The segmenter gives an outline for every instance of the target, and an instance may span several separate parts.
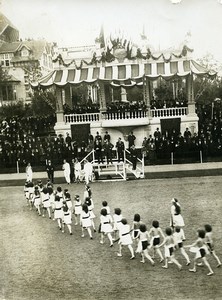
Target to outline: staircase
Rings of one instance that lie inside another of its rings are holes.
[[[113,159],[112,160],[112,165],[111,163],[107,164],[105,157],[104,159],[104,163],[99,163],[95,158],[95,154],[93,149],[81,162],[81,163],[86,159],[92,158],[91,162],[93,166],[95,180],[102,181],[125,181],[129,179],[137,179],[144,178],[144,157],[142,157],[142,159],[137,158],[137,163],[136,170],[133,170],[133,166],[131,161],[130,160],[130,152],[127,150],[124,151],[124,161],[118,162],[118,157],[114,155]]]
[[[136,179],[143,178],[144,178],[144,156],[142,156],[142,159],[137,158],[137,161],[136,168],[137,169],[133,170],[133,166],[132,161],[131,163],[129,156],[130,158],[130,152],[127,150],[125,150],[125,169],[128,176],[133,174],[134,175]]]

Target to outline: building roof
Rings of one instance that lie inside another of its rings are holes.
[[[0,34],[4,31],[7,26],[9,26],[13,28],[14,29],[18,30],[7,17],[0,12]]]
[[[3,43],[0,47],[0,54],[7,53],[14,53],[14,57],[11,60],[11,62],[18,62],[30,60],[30,58],[34,60],[40,60],[45,48],[47,52],[49,52],[49,47],[48,43],[44,40],[33,40],[29,41],[24,41],[9,43]],[[18,53],[23,47],[25,47],[30,51],[30,55],[27,57],[23,57],[19,55],[17,55]]]
[[[2,80],[2,83],[17,82],[17,83],[20,82],[21,82],[21,81],[12,75],[8,75],[5,77],[6,78]]]
[[[30,41],[26,41],[22,42],[18,50],[22,49],[23,46],[25,46],[30,49],[31,49],[32,53],[32,55],[35,59],[39,60],[41,57],[45,49],[46,47],[47,49],[47,44],[46,40],[32,40]]]
[[[159,61],[148,61],[138,62],[134,61],[126,64],[121,64],[115,65],[111,64],[107,65],[94,65],[71,68],[67,68],[53,71],[46,76],[40,79],[38,83],[33,83],[32,86],[35,87],[39,86],[46,87],[53,85],[64,87],[67,84],[77,85],[83,82],[91,84],[98,80],[103,81],[115,86],[131,87],[135,85],[142,85],[144,77],[150,80],[155,80],[160,77],[161,77],[167,80],[176,77],[184,77],[190,74],[215,76],[216,72],[211,72],[193,60],[183,59],[185,60],[180,60],[167,62]]]
[[[9,43],[5,42],[7,43],[3,43],[0,48],[0,54],[7,53],[12,53],[16,52],[21,43],[22,42],[15,42]]]
[[[11,22],[7,17],[0,12],[0,40],[2,35],[7,34],[5,35],[9,38],[6,39],[4,38],[5,41],[9,41],[12,42],[18,40],[19,36],[19,32],[18,30]]]

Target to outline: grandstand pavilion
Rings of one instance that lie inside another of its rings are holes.
[[[215,73],[211,72],[192,59],[192,50],[185,45],[178,50],[156,52],[147,47],[141,48],[131,45],[129,41],[118,39],[112,40],[106,45],[101,45],[101,39],[95,48],[67,49],[54,58],[54,70],[37,82],[32,83],[33,88],[41,87],[42,89],[55,88],[57,100],[57,122],[55,128],[56,133],[63,135],[68,132],[76,138],[87,139],[88,133],[95,135],[97,131],[103,134],[108,130],[112,137],[117,140],[119,136],[127,140],[127,136],[132,130],[137,137],[135,146],[140,147],[144,137],[154,133],[158,126],[162,132],[170,132],[173,128],[178,132],[183,132],[187,127],[193,133],[198,131],[198,118],[195,111],[194,90],[194,76],[215,76]],[[186,101],[167,107],[157,108],[152,106],[152,102],[155,98],[153,89],[163,82],[171,83],[173,87],[173,92],[174,101],[177,97],[179,90],[185,90]],[[90,100],[99,105],[99,111],[80,114],[64,111],[64,106],[73,107],[73,97],[74,89],[81,85],[87,89]],[[121,103],[128,103],[127,92],[133,89],[142,90],[143,100],[134,99],[130,102],[138,104],[138,110],[112,111],[107,108],[117,100]],[[115,99],[115,90],[119,90],[120,99]]]

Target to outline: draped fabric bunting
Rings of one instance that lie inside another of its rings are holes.
[[[133,61],[131,60],[141,59],[148,60],[146,59],[158,60],[162,59],[163,61],[167,63],[176,58],[181,58],[186,56],[188,52],[192,52],[193,50],[184,45],[183,48],[180,53],[174,52],[168,54],[160,53],[152,53],[150,49],[148,47],[146,54],[142,53],[140,48],[136,48],[136,52],[134,56],[133,53],[132,48],[126,46],[124,58],[128,58],[126,59]],[[65,67],[68,67],[72,65],[77,69],[81,69],[83,67],[87,65],[88,66],[99,63],[103,63],[107,62],[109,63],[114,61],[119,58],[115,55],[115,46],[111,49],[107,48],[106,50],[102,52],[101,57],[97,57],[95,52],[94,51],[93,56],[90,61],[82,60],[78,64],[74,58],[70,62],[66,63],[63,58],[61,54],[57,54],[59,55],[53,60],[54,63],[59,62],[59,65],[61,65]],[[120,50],[124,51],[124,48]]]
[[[127,87],[139,86],[143,84],[143,80],[146,76],[150,80],[156,80],[159,76],[167,80],[171,79],[174,77],[184,77],[189,74],[202,75],[215,76],[216,73],[212,73],[196,62],[192,60],[178,60],[180,61],[160,62],[134,63],[104,66],[90,66],[83,68],[68,68],[59,70],[55,70],[50,73],[37,82],[32,84],[33,87],[47,87],[54,85],[62,87],[68,84],[76,85],[84,82],[88,84],[91,84],[97,81],[101,81],[109,83],[114,87],[120,86]]]

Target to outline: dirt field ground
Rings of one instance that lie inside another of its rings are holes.
[[[35,211],[29,211],[23,196],[23,187],[0,187],[0,207],[1,241],[0,253],[1,261],[0,300],[44,300],[111,299],[202,299],[222,299],[222,268],[216,268],[216,261],[209,255],[209,260],[215,273],[212,277],[208,277],[206,267],[199,267],[195,274],[189,272],[181,255],[177,253],[178,260],[184,265],[180,273],[175,265],[170,265],[168,270],[162,269],[156,258],[156,264],[153,268],[150,263],[141,264],[139,255],[131,262],[129,250],[124,248],[123,257],[117,257],[117,243],[111,249],[107,239],[104,245],[99,244],[99,234],[94,232],[94,239],[90,240],[87,236],[82,239],[80,227],[73,225],[73,236],[69,235],[67,231],[63,234],[58,229],[55,221],[39,217]],[[206,223],[212,224],[214,229],[215,243],[218,255],[222,260],[222,208],[221,189],[222,176],[208,177],[173,179],[139,180],[137,181],[96,183],[91,184],[95,206],[96,225],[99,226],[99,214],[102,200],[107,200],[112,211],[117,207],[121,208],[124,216],[131,223],[135,212],[141,214],[142,219],[149,227],[153,219],[158,219],[163,230],[169,225],[169,215],[172,196],[178,198],[182,207],[182,212],[186,224],[185,231],[187,239],[185,243],[190,244],[196,237],[196,230]],[[83,184],[69,186],[72,196],[79,193],[82,198],[84,188]],[[62,184],[63,188],[68,186]],[[193,254],[189,253],[192,259]]]

